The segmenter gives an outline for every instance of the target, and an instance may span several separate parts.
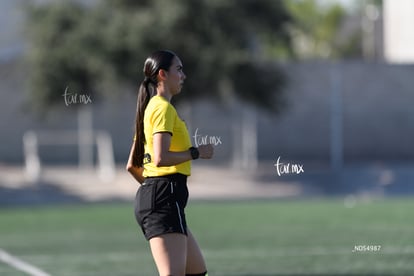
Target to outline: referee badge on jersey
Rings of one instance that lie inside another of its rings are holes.
[[[151,163],[151,155],[149,153],[145,153],[144,155],[143,162],[144,165],[147,164]]]

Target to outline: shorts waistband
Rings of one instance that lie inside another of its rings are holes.
[[[186,181],[188,176],[180,173],[176,173],[174,174],[173,174],[161,176],[146,177],[145,180],[161,180],[165,179],[171,181]]]

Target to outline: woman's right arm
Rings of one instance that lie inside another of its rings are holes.
[[[126,169],[129,173],[131,173],[134,178],[141,184],[143,183],[145,179],[143,175],[144,168],[140,167],[137,167],[133,165],[133,155],[135,147],[135,143],[133,143],[131,148],[127,164]]]
[[[154,133],[153,140],[154,155],[153,160],[154,164],[158,167],[167,166],[172,166],[180,164],[184,162],[192,160],[190,150],[179,152],[173,152],[169,150],[171,142],[171,134],[167,132]],[[206,145],[201,145],[198,147],[199,153],[199,158],[206,159],[211,159],[214,152],[213,146],[210,144]]]

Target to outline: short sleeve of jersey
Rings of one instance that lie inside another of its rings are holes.
[[[152,133],[153,134],[160,132],[168,132],[172,134],[173,134],[173,132],[176,116],[176,112],[174,108],[167,102],[157,105],[152,114],[151,120],[152,128],[153,126]]]

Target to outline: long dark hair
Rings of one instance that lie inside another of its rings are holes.
[[[144,79],[141,83],[138,92],[136,116],[135,132],[136,138],[134,143],[135,146],[133,156],[133,165],[141,168],[143,164],[145,139],[144,130],[144,113],[150,99],[152,97],[157,94],[156,90],[158,81],[157,76],[160,69],[168,71],[172,64],[174,58],[176,54],[167,50],[160,50],[151,54],[146,60],[144,64]]]

